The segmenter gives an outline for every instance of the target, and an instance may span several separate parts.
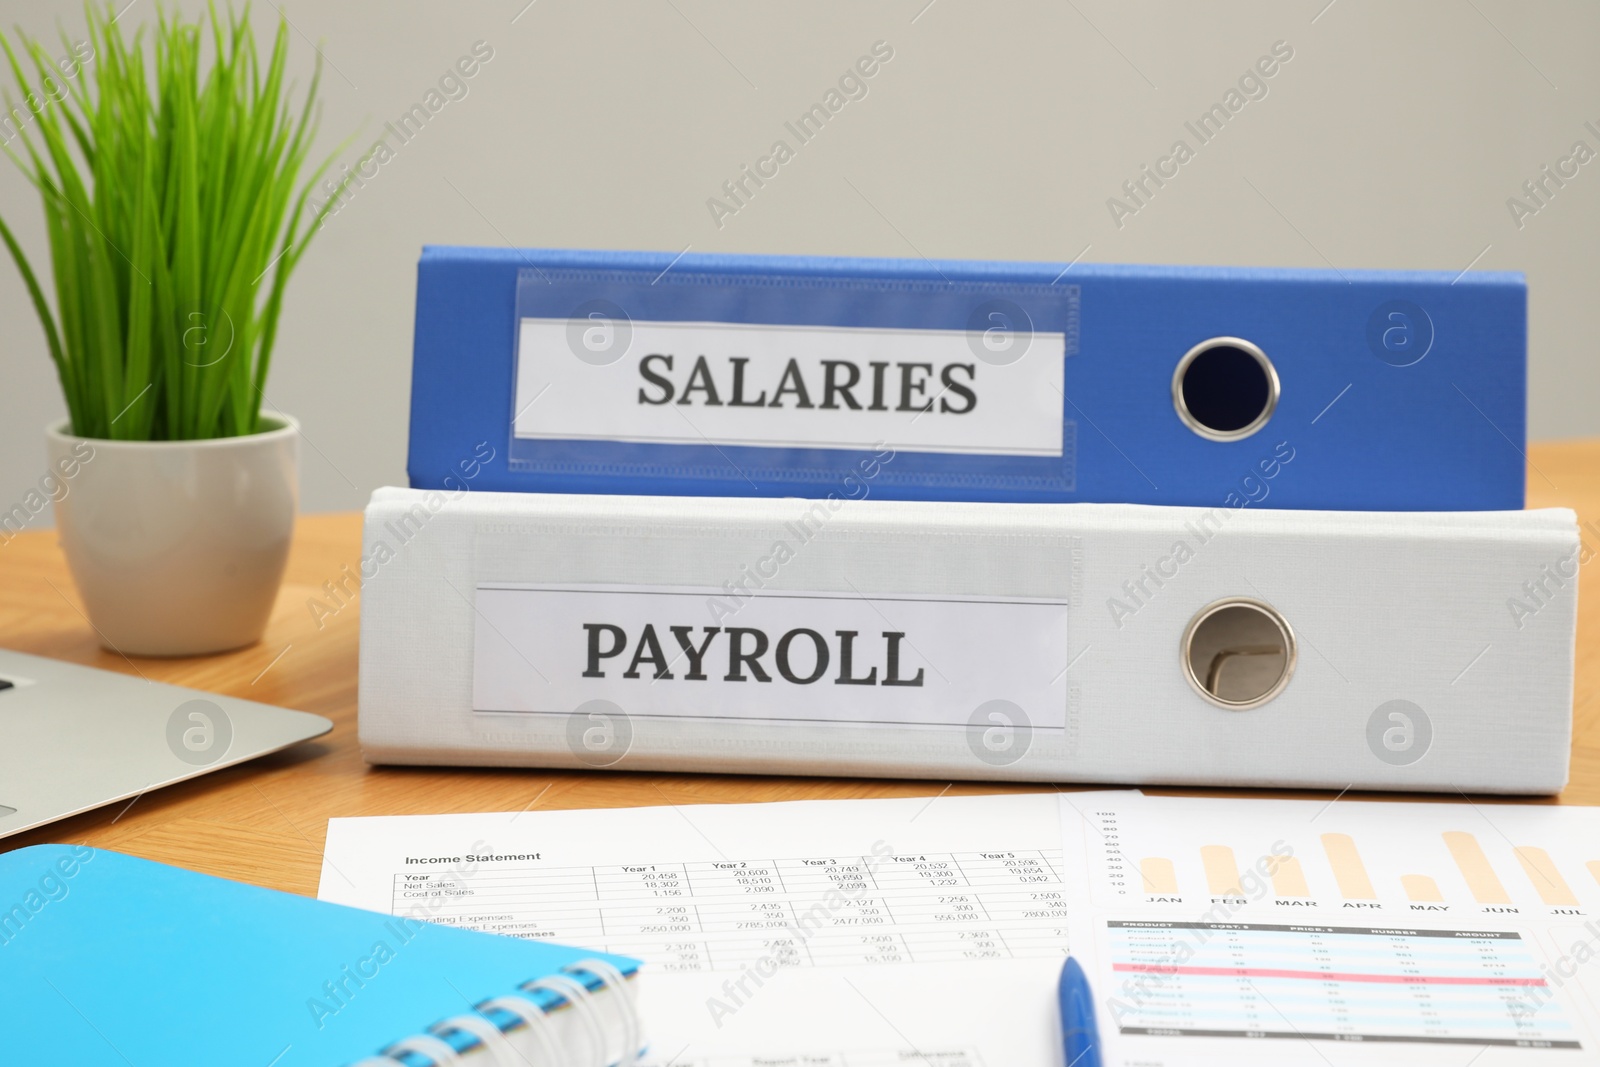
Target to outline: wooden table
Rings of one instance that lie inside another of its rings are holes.
[[[300,520],[284,586],[265,637],[258,645],[237,652],[195,659],[131,661],[100,648],[82,610],[52,530],[33,531],[0,545],[0,646],[318,713],[333,719],[334,731],[317,741],[2,841],[0,849],[48,841],[83,842],[280,889],[315,894],[328,817],[676,804],[977,793],[1051,788],[964,783],[518,770],[454,770],[370,767],[362,761],[356,740],[357,605],[315,620],[306,603],[360,555],[360,516],[351,514],[305,516]],[[1600,564],[1582,568],[1572,782],[1557,802],[1600,805],[1600,665],[1595,654],[1600,624]],[[1584,533],[1586,543],[1600,552],[1600,440],[1538,445],[1530,449],[1529,506],[1570,506],[1597,525]]]

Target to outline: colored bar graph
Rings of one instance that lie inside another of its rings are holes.
[[[1415,902],[1442,902],[1444,899],[1437,883],[1433,878],[1421,875],[1410,874],[1401,876],[1402,887],[1406,893],[1408,900]]]
[[[1376,900],[1377,895],[1353,839],[1347,834],[1329,833],[1320,836],[1324,851],[1333,870],[1342,897],[1348,900]]]
[[[1545,850],[1539,848],[1517,847],[1514,852],[1526,875],[1545,905],[1557,905],[1578,906],[1577,898]]]
[[[1088,866],[1094,915],[1079,915],[1079,927],[1093,928],[1097,962],[1109,971],[1101,984],[1127,994],[1144,981],[1138,995],[1119,995],[1113,1026],[1149,1062],[1196,1062],[1209,1038],[1217,1064],[1366,1061],[1340,1043],[1367,1043],[1366,1055],[1415,1064],[1476,1061],[1551,1061],[1588,1057],[1600,1067],[1593,1021],[1600,985],[1585,968],[1580,926],[1600,910],[1600,807],[1307,800],[1195,798],[1107,793],[1092,796],[1094,815],[1081,821],[1063,807],[1069,850],[1105,858]],[[1174,869],[1179,894],[1140,896],[1135,870],[1142,869],[1152,895]]]
[[[1448,831],[1441,835],[1475,899],[1480,904],[1511,904],[1509,895],[1490,864],[1480,845],[1472,834],[1459,831]]]
[[[1177,894],[1178,890],[1174,866],[1170,860],[1153,856],[1140,861],[1140,870],[1144,885],[1144,892],[1148,895],[1164,895]]]
[[[1272,865],[1271,879],[1275,895],[1281,898],[1303,898],[1311,896],[1299,860],[1293,857],[1277,857],[1270,861]]]
[[[1233,850],[1225,846],[1206,845],[1201,848],[1202,861],[1206,875],[1209,893],[1214,896],[1243,897],[1238,870]]]

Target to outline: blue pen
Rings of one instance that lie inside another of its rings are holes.
[[[1102,1067],[1094,1002],[1086,976],[1080,964],[1069,956],[1063,965],[1058,988],[1059,1008],[1066,1067]]]

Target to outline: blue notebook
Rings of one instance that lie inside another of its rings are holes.
[[[133,1064],[247,1064],[265,1067],[336,1067],[355,1063],[434,1067],[467,1053],[466,1062],[491,1067],[550,1062],[593,1062],[596,1037],[607,1046],[605,1063],[631,1062],[640,1042],[630,982],[639,967],[635,960],[437,925],[319,902],[84,846],[40,845],[0,855],[0,999],[10,1021],[5,1062],[117,1067]]]
[[[1491,510],[1523,507],[1526,367],[1526,288],[1521,274],[1167,267],[426,247],[419,264],[408,473],[420,489],[1106,503],[1363,510]]]

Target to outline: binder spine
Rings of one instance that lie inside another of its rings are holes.
[[[369,762],[1201,785],[1555,793],[1567,780],[1579,530],[1567,509],[1420,515],[1074,505],[939,504],[861,499],[834,509],[813,501],[476,493],[450,499],[413,490],[380,489],[367,512],[366,558],[389,560],[382,580],[363,587],[360,734]],[[1384,737],[1398,700],[1419,730],[1402,754]]]
[[[491,1067],[524,1067],[530,1060],[514,1046],[508,1035],[519,1023],[525,1025],[539,1051],[539,1063],[558,1067],[579,1062],[562,1049],[548,1015],[552,1009],[568,1005],[574,1010],[601,1062],[619,1067],[634,1067],[641,1048],[641,1025],[633,991],[622,972],[604,960],[590,958],[564,967],[561,973],[522,982],[516,994],[486,999],[474,1005],[472,1012],[445,1018],[422,1032],[394,1042],[377,1055],[357,1062],[350,1067],[419,1067],[418,1055],[425,1058],[429,1067],[455,1067],[466,1062],[462,1053],[480,1045],[490,1058],[480,1061]],[[621,1058],[614,1061],[604,1051],[608,1046],[606,1030],[592,991],[580,975],[588,974],[598,981],[600,991],[611,991],[622,1020]],[[557,998],[545,1004],[525,994],[551,993]],[[461,1050],[449,1038],[462,1033],[470,1039]],[[504,1027],[494,1019],[496,1015],[510,1016],[513,1021]]]
[[[1526,380],[1526,285],[1521,275],[1092,265],[428,247],[419,263],[407,474],[414,489],[823,499],[869,493],[875,499],[1036,503],[1099,502],[1342,510],[1509,510],[1523,507]]]

